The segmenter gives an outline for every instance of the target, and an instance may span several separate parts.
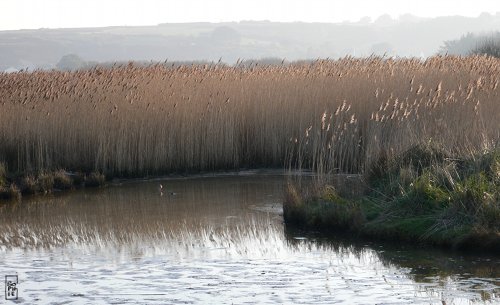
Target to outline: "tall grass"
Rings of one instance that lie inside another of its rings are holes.
[[[421,61],[417,59],[384,59],[374,57],[363,59],[321,60],[311,63],[281,66],[231,67],[214,65],[173,67],[159,64],[148,67],[124,66],[73,72],[43,71],[0,74],[0,159],[11,172],[34,172],[58,170],[99,171],[107,175],[136,175],[267,166],[298,166],[326,173],[350,172],[359,173],[368,170],[382,158],[397,154],[414,145],[423,142],[437,143],[451,155],[482,151],[498,146],[500,137],[500,96],[499,91],[500,63],[498,59],[482,57],[436,57]]]

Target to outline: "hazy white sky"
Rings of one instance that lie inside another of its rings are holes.
[[[429,17],[453,15],[478,16],[481,12],[500,13],[500,0],[411,0],[385,0],[381,1],[371,0],[255,0],[250,1],[230,0],[0,0],[0,30],[8,30],[26,28],[43,28],[87,27],[118,25],[155,25],[159,23],[207,21],[213,22],[228,21],[254,20],[324,22],[358,21],[362,16],[369,16],[374,19],[386,12],[394,17],[407,13],[423,17]]]

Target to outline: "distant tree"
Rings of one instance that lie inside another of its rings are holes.
[[[367,16],[365,16],[361,18],[358,22],[360,24],[367,25],[371,23],[372,21],[371,17]]]
[[[457,40],[452,40],[444,41],[444,45],[440,49],[439,53],[443,55],[445,54],[454,55],[460,55],[464,56],[469,54],[470,50],[477,46],[478,40],[478,36],[472,33],[468,33]]]
[[[225,45],[232,44],[239,44],[239,43],[241,39],[241,35],[239,32],[232,28],[227,26],[221,26],[214,29],[211,36],[212,40],[213,43],[217,43]]]
[[[441,54],[457,55],[466,56],[472,54],[485,54],[497,57],[500,57],[498,56],[500,41],[500,31],[492,34],[486,35],[480,35],[469,33],[463,36],[457,40],[453,40],[445,41],[439,52]]]
[[[484,40],[478,47],[477,47],[471,51],[471,54],[485,55],[492,56],[498,58],[500,58],[500,39],[490,39],[492,38]]]
[[[388,14],[384,14],[380,16],[374,21],[375,25],[377,25],[386,26],[391,25],[395,23],[395,20]]]
[[[399,16],[399,20],[400,22],[413,23],[418,22],[422,20],[422,18],[416,16],[408,13]]]
[[[380,42],[382,43],[377,43],[371,46],[371,52],[373,55],[382,56],[391,56],[394,54],[394,50],[392,45],[390,43],[386,42]]]
[[[68,71],[81,69],[87,67],[87,63],[81,58],[77,55],[75,54],[66,54],[68,55],[64,55],[56,65],[56,67],[60,70],[64,70]]]

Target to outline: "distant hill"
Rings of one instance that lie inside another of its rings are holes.
[[[429,56],[437,53],[444,41],[457,39],[470,32],[479,33],[494,31],[500,29],[500,13],[493,15],[485,13],[476,18],[458,17],[460,16],[425,19],[406,14],[395,21],[386,15],[372,22],[366,17],[355,23],[282,23],[263,21],[251,21],[220,23],[203,23],[161,24],[156,26],[26,30],[12,31],[0,31],[0,72],[9,69],[54,69],[64,55],[74,54],[86,61],[94,62],[135,61],[182,61],[199,60],[218,61],[221,57],[223,62],[232,63],[240,59],[256,59],[274,57],[290,60],[322,58],[334,58],[346,56],[367,56],[371,54],[394,56]]]

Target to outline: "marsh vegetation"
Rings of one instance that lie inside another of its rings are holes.
[[[416,59],[383,59],[374,57],[365,59],[348,58],[336,61],[324,61],[286,66],[232,67],[214,65],[170,67],[166,64],[147,67],[123,66],[107,69],[100,68],[75,72],[42,71],[27,73],[0,74],[0,158],[8,172],[35,172],[65,169],[69,171],[99,171],[107,175],[130,175],[161,174],[176,171],[193,171],[235,169],[245,167],[282,167],[285,163],[329,172],[363,173],[382,157],[391,158],[416,144],[433,142],[452,155],[463,156],[490,150],[498,145],[500,110],[498,83],[500,66],[498,59],[482,57],[436,57],[423,61]]]
[[[408,211],[427,210],[427,198],[431,205],[461,207],[455,215],[470,214],[491,232],[498,235],[498,159],[500,108],[500,60],[481,56],[461,57],[439,56],[422,60],[416,59],[350,58],[283,65],[208,65],[174,66],[159,64],[143,67],[129,65],[72,72],[43,71],[0,74],[0,161],[4,166],[2,188],[6,190],[20,187],[13,177],[24,177],[24,185],[34,185],[42,191],[55,184],[55,177],[45,175],[63,170],[72,173],[100,173],[97,182],[102,183],[102,177],[127,177],[262,167],[311,169],[319,175],[317,190],[329,185],[332,175],[344,173],[362,175],[371,189],[377,192],[384,204],[406,206]],[[431,149],[432,162],[425,161],[426,155],[419,155],[421,150]],[[405,154],[417,150],[417,155],[407,158]],[[485,168],[479,160],[491,160]],[[358,217],[354,224],[361,224],[363,218]],[[58,184],[65,184],[60,176]],[[330,201],[340,198],[335,194]],[[307,196],[297,191],[299,197]]]
[[[403,240],[415,243],[427,243],[456,248],[494,251],[499,254],[500,248],[500,170],[500,154],[497,150],[475,158],[458,159],[449,157],[440,151],[429,147],[415,146],[392,160],[379,164],[380,168],[358,179],[360,184],[364,184],[364,190],[355,194],[346,192],[340,189],[340,184],[324,180],[311,187],[300,188],[297,184],[288,186],[284,209],[285,219],[289,224],[310,228],[343,231],[349,231],[354,234],[393,240]]]

